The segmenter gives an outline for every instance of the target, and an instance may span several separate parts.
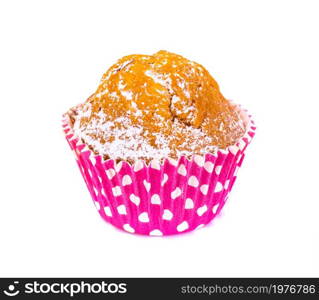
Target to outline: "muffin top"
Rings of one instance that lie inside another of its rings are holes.
[[[84,104],[69,112],[72,121],[75,134],[97,154],[103,155],[104,159],[125,160],[131,162],[141,159],[148,161],[155,159],[171,158],[175,159],[183,155],[189,157],[195,154],[213,153],[216,148],[224,148],[235,143],[245,133],[245,126],[234,106],[221,94],[218,84],[204,67],[179,55],[164,51],[160,51],[152,55],[131,55],[121,58],[104,74],[96,91]]]

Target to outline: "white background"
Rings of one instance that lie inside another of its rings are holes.
[[[0,1],[0,123],[1,127],[0,170],[0,276],[280,276],[319,276],[319,239],[318,152],[319,86],[318,1],[160,1]],[[209,226],[193,233],[167,238],[148,238],[122,233],[106,223],[99,217],[60,128],[61,115],[70,107],[85,100],[96,88],[103,73],[121,56],[134,53],[150,54],[163,49],[181,54],[204,65],[218,81],[225,96],[243,105],[254,115],[258,128],[256,136],[248,150],[246,159],[230,198],[221,216]]]

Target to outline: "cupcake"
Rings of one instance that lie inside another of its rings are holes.
[[[204,67],[179,55],[164,51],[160,51],[153,55],[131,55],[123,57],[104,74],[96,91],[82,104],[70,109],[63,117],[63,126],[67,141],[74,152],[79,167],[94,202],[102,218],[117,227],[131,233],[159,236],[187,232],[203,226],[211,221],[220,211],[227,200],[235,180],[237,172],[243,161],[245,149],[254,135],[255,127],[247,112],[227,99],[221,94],[218,84]]]

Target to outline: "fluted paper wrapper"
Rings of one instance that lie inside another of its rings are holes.
[[[247,112],[238,107],[240,114],[246,124],[247,128],[245,135],[234,145],[224,150],[216,149],[216,154],[207,154],[203,156],[196,155],[189,159],[183,156],[176,160],[166,159],[162,162],[154,160],[147,164],[141,160],[132,165],[124,161],[117,163],[113,159],[103,160],[102,155],[96,155],[75,136],[67,114],[63,116],[63,129],[67,140],[75,155],[76,160],[100,216],[106,221],[121,229],[131,233],[154,236],[172,235],[190,231],[208,224],[218,215],[225,203],[236,179],[238,170],[242,164],[247,146],[255,134],[256,127]]]

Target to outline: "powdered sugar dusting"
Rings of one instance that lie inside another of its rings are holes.
[[[134,125],[128,117],[123,116],[111,121],[106,121],[103,111],[98,113],[99,118],[92,118],[84,129],[80,124],[82,111],[80,111],[73,128],[76,135],[80,138],[87,144],[91,146],[95,152],[104,156],[114,159],[120,158],[132,161],[136,161],[140,158],[156,158],[161,159],[164,157],[168,157],[170,153],[168,142],[162,134],[155,134],[157,148],[147,143],[143,137],[144,131],[143,127]],[[103,139],[95,138],[103,135]]]
[[[172,88],[172,81],[169,75],[167,73],[166,75],[162,74],[149,70],[148,69],[145,73],[146,76],[151,77],[154,81],[155,82],[161,85],[167,89],[169,93],[171,93],[172,94],[174,92]]]
[[[223,98],[215,81],[203,67],[180,56],[165,51],[161,51],[152,56],[133,55],[122,58],[105,73],[98,88],[93,96],[75,111],[71,117],[75,134],[80,139],[92,150],[106,158],[125,160],[133,162],[141,159],[150,160],[154,159],[161,160],[165,158],[177,158],[182,155],[189,157],[195,154],[215,153],[217,146],[223,148],[235,142],[245,132],[245,127],[241,120],[231,108],[227,100]]]
[[[101,110],[97,115],[97,117],[93,118],[88,122],[86,127],[81,126],[81,119],[88,116],[91,110],[89,103],[86,103],[86,108],[79,110],[73,128],[76,136],[80,138],[84,143],[91,146],[96,153],[108,158],[115,159],[123,159],[129,161],[136,161],[142,158],[148,160],[157,159],[160,161],[166,158],[184,155],[189,157],[195,153],[199,154],[214,153],[215,149],[212,138],[206,135],[199,129],[189,126],[185,126],[176,118],[172,124],[172,135],[166,136],[157,132],[150,133],[141,126],[137,126],[132,123],[131,119],[126,116],[122,116],[111,121],[106,121],[106,116]],[[179,136],[183,137],[183,142],[179,144],[179,147],[175,149],[172,146],[176,141]],[[147,136],[151,135],[154,139],[154,145],[149,144]],[[156,116],[160,119],[162,117]]]

